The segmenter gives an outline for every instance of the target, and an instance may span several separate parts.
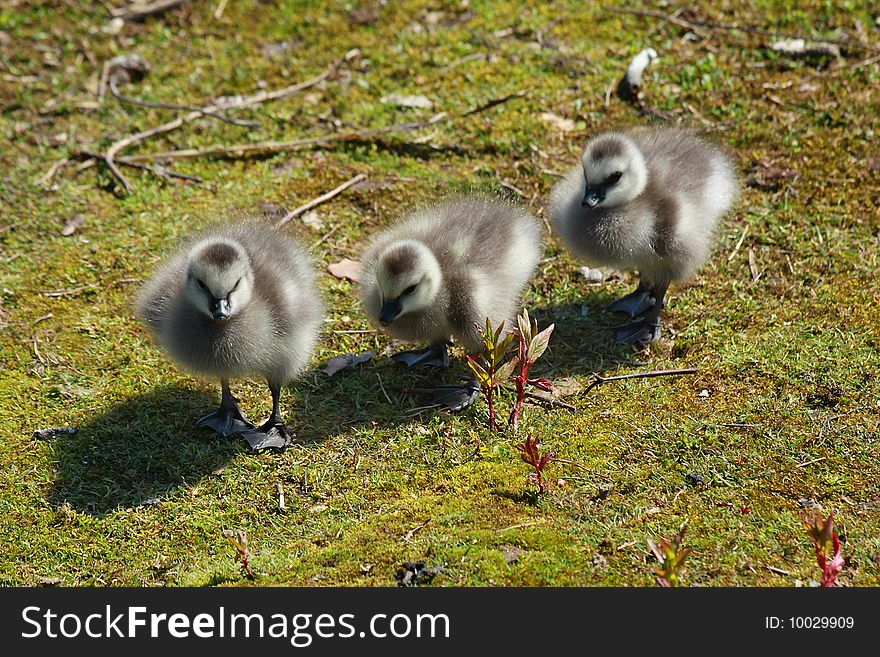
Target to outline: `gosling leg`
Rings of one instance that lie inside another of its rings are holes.
[[[287,447],[292,443],[292,439],[282,421],[280,413],[280,396],[281,384],[277,382],[267,381],[272,395],[273,406],[271,415],[261,426],[241,434],[253,451],[258,451],[263,449],[272,448],[281,450]]]
[[[402,351],[392,355],[392,359],[398,362],[405,364],[408,368],[421,367],[433,367],[448,368],[450,365],[447,347],[445,342],[441,342],[422,350],[416,350]]]
[[[656,305],[654,293],[650,284],[640,280],[638,287],[632,292],[610,304],[607,308],[608,312],[622,313],[634,318],[642,315]]]
[[[645,346],[659,339],[661,332],[661,321],[660,316],[664,303],[664,299],[668,286],[668,282],[663,282],[654,285],[650,291],[656,302],[648,310],[631,322],[618,327],[616,338],[618,344],[626,343],[641,346]]]
[[[210,428],[217,432],[220,436],[225,437],[253,429],[254,425],[245,418],[238,407],[238,400],[232,395],[227,379],[221,379],[222,395],[220,406],[213,412],[199,419],[196,423],[196,428]]]

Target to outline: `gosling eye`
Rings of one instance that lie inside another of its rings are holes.
[[[415,290],[417,286],[415,284],[408,287],[402,292],[402,296],[407,296],[413,293]]]
[[[231,287],[230,293],[235,292],[239,286],[239,283],[240,285],[242,279],[240,277],[232,288]]]
[[[622,176],[622,172],[618,171],[613,173],[606,179],[605,184],[608,185],[612,185],[616,183],[620,180]]]
[[[199,286],[204,292],[208,293],[209,291],[207,285],[200,279],[196,279]]]

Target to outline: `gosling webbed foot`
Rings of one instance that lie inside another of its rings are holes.
[[[421,350],[410,350],[402,351],[392,355],[391,358],[397,362],[405,364],[408,368],[425,367],[433,367],[448,368],[450,365],[447,349],[445,344],[440,346],[434,346]]]
[[[234,434],[242,433],[254,429],[255,425],[248,421],[242,414],[237,405],[226,406],[221,404],[215,411],[206,415],[198,420],[195,425],[198,428],[208,428],[212,429],[222,437],[228,437]]]
[[[655,299],[650,289],[640,286],[639,288],[612,303],[606,308],[609,312],[622,313],[634,318],[642,315],[655,306]]]
[[[247,431],[241,433],[241,437],[245,439],[252,451],[258,451],[266,449],[273,449],[282,450],[288,447],[293,441],[293,440],[283,423],[272,418],[258,428]]]
[[[462,384],[444,384],[438,385],[433,389],[432,396],[432,404],[442,405],[454,412],[458,412],[467,408],[474,404],[478,397],[480,392],[480,387],[476,380],[472,379]]]
[[[661,334],[661,324],[658,318],[645,317],[629,323],[622,325],[617,328],[616,339],[617,344],[629,344],[645,346],[659,339]]]

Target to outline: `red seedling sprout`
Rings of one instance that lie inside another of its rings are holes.
[[[475,324],[483,344],[483,352],[467,356],[467,363],[486,395],[489,412],[489,425],[491,431],[497,431],[494,402],[494,389],[507,381],[517,363],[516,357],[505,362],[506,357],[512,349],[513,342],[515,338],[514,334],[509,333],[502,338],[504,331],[504,321],[493,331],[490,321],[487,317],[485,331]]]
[[[529,474],[528,478],[530,483],[536,485],[538,494],[543,494],[548,486],[543,477],[543,469],[555,458],[555,454],[551,451],[541,454],[537,440],[529,434],[524,442],[516,445],[516,447],[521,453],[521,457],[522,461],[531,466],[534,471]]]
[[[235,533],[231,530],[223,530],[223,534],[235,547],[238,551],[239,555],[241,572],[243,576],[250,580],[255,580],[255,574],[250,565],[250,560],[247,537],[244,530],[240,529]]]
[[[691,553],[691,548],[680,548],[686,531],[687,521],[681,525],[678,533],[668,540],[659,538],[656,542],[648,539],[648,546],[660,565],[652,570],[660,587],[678,587],[681,583],[681,573],[686,557]]]
[[[527,310],[523,309],[522,313],[517,317],[518,327],[516,332],[517,342],[517,356],[512,360],[520,365],[517,374],[509,378],[516,385],[516,402],[510,416],[509,422],[513,427],[515,433],[518,429],[518,425],[523,403],[526,393],[526,384],[533,385],[545,391],[552,391],[552,385],[550,381],[544,378],[528,379],[528,370],[546,350],[555,325],[554,323],[539,333],[537,321],[529,317]]]
[[[833,511],[825,521],[820,512],[814,509],[802,514],[801,519],[814,546],[817,563],[822,573],[820,583],[820,587],[833,587],[844,566],[844,560],[841,554],[841,545],[833,526]]]

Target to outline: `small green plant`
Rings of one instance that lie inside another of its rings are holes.
[[[668,540],[660,538],[655,542],[648,538],[648,546],[660,565],[652,570],[660,587],[676,587],[680,585],[683,566],[686,558],[692,552],[691,548],[682,548],[681,546],[687,526],[687,521],[681,525],[678,533]]]
[[[519,419],[526,392],[526,385],[533,385],[545,391],[552,391],[552,385],[550,381],[544,378],[528,379],[529,369],[546,350],[551,336],[555,328],[555,323],[538,333],[537,321],[529,317],[527,309],[523,309],[522,313],[517,317],[518,329],[516,333],[517,343],[517,354],[512,361],[520,366],[515,376],[510,377],[516,388],[516,401],[511,413],[509,421],[515,433],[518,429]]]
[[[489,318],[487,318],[484,331],[478,325],[476,330],[480,333],[483,344],[483,352],[467,356],[467,363],[486,395],[489,412],[489,426],[491,431],[497,431],[497,426],[494,402],[494,390],[508,380],[516,365],[516,359],[504,361],[511,350],[515,338],[514,334],[510,333],[502,338],[505,324],[503,320],[494,332]]]
[[[527,310],[523,309],[522,313],[517,317],[518,328],[504,336],[505,323],[501,322],[499,326],[493,330],[491,322],[487,317],[485,328],[476,327],[483,344],[483,349],[480,353],[466,357],[468,364],[486,395],[489,409],[489,419],[490,429],[495,432],[498,428],[495,409],[495,390],[507,382],[513,383],[515,387],[516,399],[509,418],[509,425],[517,432],[527,385],[531,385],[546,391],[552,391],[552,383],[546,378],[528,378],[529,369],[546,350],[555,325],[551,325],[542,331],[538,331],[537,321],[530,318]],[[516,354],[508,360],[508,356],[514,349],[514,341]]]
[[[242,528],[235,532],[228,530],[223,530],[223,534],[233,545],[237,549],[240,562],[240,567],[242,576],[250,580],[255,580],[255,574],[250,565],[250,558],[246,533]]]
[[[841,553],[841,546],[839,538],[834,530],[833,523],[833,512],[825,520],[820,511],[813,509],[802,514],[801,519],[814,546],[817,563],[821,571],[820,587],[831,587],[835,586],[837,578],[842,571],[845,563]]]
[[[521,457],[522,461],[531,466],[533,470],[528,476],[528,481],[532,484],[536,486],[538,494],[543,494],[546,490],[549,484],[544,480],[543,473],[544,468],[555,458],[555,454],[551,450],[542,454],[536,438],[529,434],[524,442],[516,445],[516,447],[521,453]]]

